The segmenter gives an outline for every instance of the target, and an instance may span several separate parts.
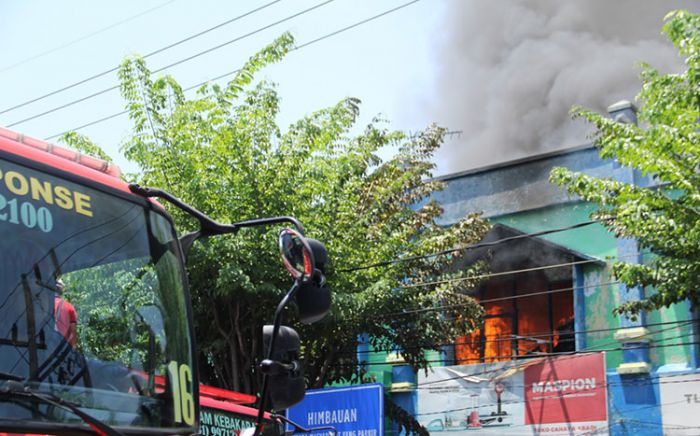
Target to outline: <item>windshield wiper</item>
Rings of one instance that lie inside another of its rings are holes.
[[[0,399],[5,398],[18,398],[31,399],[63,409],[71,412],[80,418],[96,432],[99,436],[123,436],[123,434],[96,418],[80,410],[76,404],[61,398],[53,394],[37,391],[15,380],[7,380],[0,387]]]
[[[0,380],[6,380],[23,381],[26,379],[25,378],[21,376],[5,372],[0,371]]]

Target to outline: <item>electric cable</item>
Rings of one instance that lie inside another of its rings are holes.
[[[617,345],[620,342],[615,340],[594,345],[578,350],[562,352],[544,353],[532,357],[531,359],[559,356],[559,359],[574,358],[581,354],[605,351],[621,351],[627,348],[622,347],[616,347],[604,349],[597,348]],[[658,330],[634,336],[626,340],[629,341],[645,338],[688,325],[696,321],[684,321],[678,324],[686,324],[668,327]],[[423,383],[421,385],[427,385],[449,380],[459,379],[468,376],[481,375],[495,372],[495,370],[491,369],[480,372],[472,373],[468,375],[460,376]],[[336,366],[347,367],[391,365],[385,362],[364,362],[360,364],[335,364],[330,366]],[[484,359],[522,359],[525,357],[518,354],[509,354],[511,355],[493,356],[484,357]],[[663,344],[653,348],[663,348],[672,346],[700,344],[696,341],[685,344]],[[513,366],[507,369],[517,369],[532,364],[528,361],[522,364]],[[431,359],[424,361],[428,363],[443,363],[443,359]],[[649,344],[646,348],[652,348]],[[478,358],[480,362],[483,358]]]
[[[486,342],[510,342],[516,340],[527,340],[527,338],[547,338],[557,335],[561,336],[565,334],[576,335],[611,332],[620,330],[623,327],[618,326],[607,328],[582,330],[580,331],[565,331],[561,333],[549,332],[524,333],[521,338],[509,337],[501,337],[485,341],[479,341],[479,343]],[[337,351],[336,353],[356,355],[363,354],[368,354],[399,353],[403,350],[417,350],[425,347],[414,347],[405,348],[393,347],[389,348],[383,347],[374,348],[371,350],[354,350],[350,349]],[[644,327],[652,327],[669,325],[674,324],[687,324],[696,322],[700,322],[700,319],[690,319],[688,320],[678,320],[644,324]],[[441,347],[455,345],[468,345],[472,342],[463,342],[458,341],[449,343],[435,344],[437,347]],[[686,327],[684,325],[679,327]]]
[[[55,47],[36,54],[10,65],[0,68],[0,73],[10,70],[31,61],[60,50],[90,38],[111,29],[133,20],[161,8],[175,1],[176,0],[170,0],[131,16],[105,27],[67,42]],[[16,107],[24,106],[24,104]]]
[[[66,133],[95,125],[108,120],[128,113],[128,109],[94,121],[89,122],[78,127],[48,136],[44,138],[47,141],[63,135]],[[183,89],[185,92],[201,86],[209,82],[215,81],[235,74],[241,69],[237,69],[206,80]],[[338,34],[340,31],[335,31],[313,40],[317,42]],[[364,20],[362,20],[362,24],[379,18],[387,14],[384,12]],[[391,10],[392,11],[397,10],[415,3],[421,0],[413,0]],[[296,48],[293,48],[289,51],[294,51],[299,50],[301,46],[297,46]],[[304,47],[311,45],[311,41],[301,45]],[[348,29],[342,29],[342,31],[348,30],[354,26],[348,26]]]
[[[459,359],[461,362],[474,360],[474,363],[469,363],[465,365],[481,363],[497,363],[503,361],[528,359],[531,360],[541,358],[560,357],[565,357],[574,355],[587,354],[594,352],[611,352],[628,350],[630,348],[621,347],[616,347],[586,350],[571,352],[544,352],[529,356],[527,355],[515,354],[492,356],[482,358],[466,359]],[[331,367],[352,367],[383,366],[391,366],[391,363],[383,362],[359,362],[357,363],[340,363],[328,365]],[[669,344],[662,344],[656,345],[650,344],[640,348],[650,349],[696,345],[700,345],[700,341],[688,341]],[[426,359],[422,363],[444,363],[444,359]],[[455,379],[476,375],[479,374],[466,374],[463,376],[456,377]],[[482,360],[489,360],[491,359],[504,359],[502,360],[494,360],[490,362],[482,362]],[[441,380],[434,383],[442,382],[446,380]],[[488,371],[493,373],[493,370]]]
[[[56,249],[71,239],[75,237],[83,235],[90,231],[109,224],[124,217],[133,210],[137,210],[137,206],[132,206],[123,213],[117,216],[110,218],[106,221],[81,230],[72,234],[60,241],[48,250],[42,257],[35,261],[35,263],[41,262],[49,256],[52,250]],[[19,282],[7,295],[0,305],[1,310],[7,303],[12,295],[19,289],[21,282]],[[31,269],[25,273],[26,274],[31,274]]]
[[[397,290],[404,289],[411,289],[429,286],[447,284],[469,280],[480,280],[517,274],[533,272],[592,263],[602,264],[606,264],[619,261],[626,258],[639,256],[642,253],[637,253],[618,257],[609,261],[604,261],[597,259],[590,259],[578,261],[565,262],[558,264],[546,265],[535,267],[504,271],[492,273],[481,274],[473,276],[462,277],[440,280],[429,282],[420,282],[412,284],[401,285],[396,287]],[[508,299],[513,297],[504,297]]]
[[[326,0],[322,2],[294,14],[233,39],[201,51],[187,57],[171,63],[152,71],[152,73],[157,73],[204,55],[254,35],[282,23],[312,11],[337,0]],[[121,85],[114,85],[83,97],[55,107],[45,111],[14,122],[7,125],[8,128],[36,119],[57,111],[74,105],[114,90],[118,89]],[[115,67],[110,72],[118,70],[121,67]],[[103,75],[108,73],[99,73]]]
[[[421,282],[399,286],[402,289],[409,289],[427,286],[433,286],[471,280],[479,280],[505,276],[509,275],[540,271],[551,269],[581,265],[592,263],[601,263],[601,261],[596,259],[589,259],[585,260],[575,261],[556,264],[548,265],[501,272],[482,274],[477,275],[429,282]]]
[[[696,374],[680,373],[664,375],[657,374],[656,379],[647,380],[645,379],[622,379],[618,382],[608,382],[595,386],[607,388],[613,386],[625,386],[675,384],[696,383],[700,382],[700,378],[689,380],[668,380],[668,378],[691,375],[698,375]],[[473,407],[468,407],[437,411],[433,412],[423,412],[417,413],[413,416],[422,416],[455,412],[476,409]],[[479,409],[486,407],[492,407],[502,405],[525,403],[528,401],[503,401],[498,403],[488,404],[480,404],[476,406]],[[672,403],[656,404],[640,408],[635,408],[636,411],[646,408],[659,408],[665,405],[677,404],[685,402],[685,400],[681,400]],[[455,377],[450,379],[456,379],[478,375],[473,373],[471,374],[465,374],[461,377]],[[680,428],[680,426],[673,425],[669,425],[668,428]],[[511,385],[514,386],[527,388],[527,385]],[[500,371],[507,371],[513,368],[504,368]],[[416,389],[431,389],[417,386]],[[568,394],[563,394],[559,397],[566,397]],[[661,424],[656,423],[649,423],[657,426]],[[664,340],[673,339],[678,339],[676,338],[667,338]],[[601,429],[597,429],[596,432],[601,431]],[[670,344],[669,345],[674,346],[677,344]],[[688,426],[688,428],[693,428],[693,426]],[[541,359],[532,359],[534,361]]]
[[[666,379],[685,376],[700,376],[700,373],[689,373],[685,372],[683,373],[677,373],[656,375],[656,380],[652,379],[636,379],[632,378],[628,379],[624,378],[619,381],[614,381],[598,384],[596,386],[604,387],[619,386],[625,386],[634,385],[639,386],[665,384],[700,383],[700,378],[688,380],[660,380],[662,379]],[[532,384],[509,384],[509,387],[524,388],[532,387]],[[482,406],[494,406],[498,404],[488,404]],[[510,404],[514,404],[519,403],[514,401]],[[469,376],[465,373],[465,377]],[[585,391],[589,389],[581,389]],[[417,388],[420,389],[427,389],[425,388]]]
[[[542,295],[587,289],[616,284],[623,284],[618,281],[611,281],[607,282],[595,283],[589,285],[534,291],[529,293],[481,300],[474,302],[480,304],[486,304],[496,302],[514,300]],[[503,276],[511,274],[515,274],[537,270],[565,267],[578,264],[575,262],[568,262],[566,263],[541,266],[541,267],[504,271],[491,274],[484,274],[477,276],[451,279],[441,281],[440,284],[462,281],[477,278],[483,279],[495,276]],[[452,308],[466,306],[470,305],[475,303],[468,303],[439,306],[409,310],[384,314],[378,314],[376,319],[380,321],[384,319],[424,312],[437,311],[447,308]],[[639,253],[619,257],[622,259],[629,257],[638,257]],[[422,283],[412,287],[413,288],[430,284],[439,282],[431,282],[432,283]],[[403,289],[409,286],[401,286],[396,289]],[[349,320],[360,320],[359,316]]]
[[[581,354],[585,354],[594,352],[609,351],[622,351],[626,349],[625,347],[616,347],[604,349],[598,349],[598,347],[605,347],[619,344],[619,341],[613,340],[614,341],[605,342],[587,347],[580,350],[571,351],[556,353],[547,353],[551,355],[540,355],[539,358],[561,356],[557,359],[575,358]],[[674,326],[630,337],[626,341],[632,341],[635,339],[640,339],[665,332],[674,329],[684,327],[682,326]],[[460,379],[465,376],[458,376],[445,379],[421,383],[421,385],[428,385],[450,380]],[[529,361],[521,364],[513,366],[507,369],[521,369],[530,364]],[[492,369],[470,374],[470,376],[488,374],[496,371]],[[679,346],[676,344],[665,344],[656,348],[664,348],[670,346]],[[519,355],[503,356],[503,358],[511,357],[511,359],[523,357]],[[700,342],[695,341],[688,344],[700,344]],[[502,358],[497,355],[492,358]]]
[[[581,286],[575,286],[563,288],[550,289],[545,291],[544,290],[532,291],[528,293],[515,295],[504,297],[499,297],[481,300],[475,302],[482,305],[497,302],[515,300],[523,298],[528,298],[543,295],[549,295],[558,293],[588,289],[618,284],[623,283],[619,281],[610,281]],[[475,303],[470,302],[468,303],[462,303],[407,310],[399,312],[394,312],[386,314],[381,314],[377,317],[383,319],[400,316],[410,315],[416,313],[429,312],[462,307],[469,306]]]
[[[622,284],[622,282],[616,281],[609,281],[582,286],[578,286],[565,288],[559,288],[543,291],[535,291],[525,294],[520,294],[511,296],[486,299],[479,301],[464,303],[431,307],[425,308],[407,310],[400,312],[396,312],[385,314],[378,314],[376,318],[380,320],[384,320],[388,319],[391,321],[394,317],[410,315],[417,313],[440,311],[445,309],[456,308],[473,305],[475,303],[482,305],[496,302],[514,300],[522,298],[528,298],[541,295],[546,295],[572,291],[588,289],[618,284]],[[448,320],[454,320],[457,318],[444,318]],[[360,320],[360,317],[351,320]]]
[[[626,423],[637,423],[641,425],[652,426],[657,429],[660,427],[667,428],[665,424],[648,422],[624,418],[619,418],[617,422],[596,429],[583,433],[575,433],[579,436],[588,436],[598,434],[602,432],[609,435],[609,431],[614,427],[623,425]],[[631,411],[638,412],[642,410],[655,409],[660,409],[665,406],[671,406],[685,403],[687,400],[679,400],[658,404],[653,404],[645,406],[633,408]],[[689,429],[700,428],[700,426],[683,426],[669,425],[668,429]],[[520,424],[511,426],[508,428],[512,428],[532,426],[534,424]],[[561,425],[566,425],[570,423],[557,423]],[[657,383],[658,384],[666,384],[665,382]],[[624,386],[624,382],[618,385]],[[667,383],[678,383],[671,381]],[[610,414],[608,414],[608,418],[611,419]],[[605,384],[606,388],[609,384]]]
[[[517,360],[524,359],[533,359],[560,356],[561,355],[568,355],[575,352],[569,351],[562,352],[538,352],[534,354],[508,354],[468,358],[456,358],[452,360],[460,362],[459,365],[468,365],[499,362],[504,360],[497,360],[501,359]],[[391,363],[383,362],[369,362],[362,360],[357,363],[349,364],[338,364],[344,366],[372,366],[391,365]],[[667,341],[685,338],[688,334],[692,334],[692,331],[682,335],[654,339],[654,343],[662,343]],[[619,348],[609,348],[602,350],[589,350],[585,349],[579,353],[574,354],[582,354],[599,351],[619,351],[627,348],[621,347]],[[388,352],[376,351],[377,354],[401,354],[402,349],[393,349]],[[427,363],[444,363],[446,359],[428,359]],[[664,348],[668,346],[677,346],[674,344],[662,344],[660,345],[655,345],[654,348]],[[369,351],[365,353],[358,351],[357,354],[363,353],[364,354],[375,353],[375,351]],[[418,350],[423,347],[411,347],[410,350]],[[337,353],[351,355],[354,353],[342,352]],[[686,327],[686,325],[675,327],[680,328]],[[619,328],[610,330],[621,330]],[[561,342],[572,342],[570,340]],[[453,344],[443,344],[443,346]],[[694,341],[689,344],[694,344]]]
[[[680,429],[689,429],[700,428],[700,426],[686,426],[670,425],[621,418],[617,422],[583,433],[576,433],[577,435],[582,436],[594,435],[603,432],[608,433],[613,427],[627,423],[638,423],[642,425],[652,426],[656,428],[660,427],[679,430]],[[413,416],[424,416],[458,412],[479,409],[489,407],[497,407],[500,403],[484,404],[480,404],[476,407],[463,407],[432,412],[427,412],[417,413]],[[681,404],[686,400],[680,400],[658,404],[653,404],[640,407],[636,407],[632,409],[635,413],[643,410],[652,409]],[[533,427],[541,425],[546,423],[541,423],[539,424],[521,424],[511,425],[505,428],[510,429],[528,427]],[[500,405],[526,404],[528,401],[522,400],[520,401],[502,401]],[[601,385],[605,387],[618,385],[625,386],[625,382],[614,382]],[[552,424],[565,425],[573,428],[577,423],[571,423],[565,422],[563,423],[547,423]],[[667,382],[651,383],[651,385],[659,385],[677,383],[674,381]],[[565,398],[569,395],[564,394],[559,397]]]
[[[613,262],[618,262],[622,259],[630,257],[638,257],[640,253],[622,256],[605,262],[597,259],[567,262],[558,264],[547,265],[536,267],[482,274],[471,276],[454,278],[428,282],[421,282],[412,284],[396,286],[395,290],[414,289],[427,286],[439,285],[478,279],[480,280],[517,274],[540,271],[565,267],[573,266],[590,263],[605,264]],[[503,301],[520,298],[516,294],[515,296],[501,297],[494,301]],[[559,291],[558,289],[540,292],[543,294],[554,293]],[[574,287],[567,290],[584,289],[588,286],[582,287]],[[423,311],[429,308],[417,309]],[[397,315],[404,312],[396,312]],[[412,313],[410,310],[405,313]],[[488,301],[482,301],[483,304]],[[527,294],[522,297],[527,297]]]
[[[542,236],[554,233],[576,229],[605,221],[606,220],[592,220],[559,228],[530,233],[526,233],[493,241],[477,243],[467,246],[444,250],[430,254],[413,256],[383,261],[367,265],[338,270],[338,272],[351,272],[395,264],[399,263],[425,259],[452,254],[459,252],[471,250],[498,245],[502,243],[520,239]]]
[[[105,259],[116,253],[127,245],[138,236],[143,234],[143,230],[147,224],[144,221],[120,246],[103,257],[94,262],[89,268],[93,268]],[[74,254],[86,247],[107,237],[111,236],[124,229],[127,229],[133,221],[141,215],[137,214],[133,219],[129,221],[123,226],[113,232],[107,234],[93,240],[77,248],[60,263],[59,267],[63,266]],[[28,341],[34,341],[43,329],[51,322],[55,321],[53,317],[48,317],[33,336],[28,337]],[[28,350],[24,350],[19,353],[25,361]],[[22,316],[26,313],[26,307],[16,319],[15,323],[20,320]],[[12,373],[16,367],[21,362],[18,360],[9,372]]]
[[[189,41],[217,29],[246,17],[275,4],[283,0],[275,0],[268,3],[209,28],[146,54],[142,58],[147,58]],[[0,115],[6,113],[68,90],[118,70],[121,66],[117,66],[101,72],[48,93],[0,111]],[[116,88],[113,87],[93,95],[94,96]],[[84,99],[79,100],[84,102]],[[175,0],[171,0],[169,3]]]
[[[95,120],[74,128],[69,130],[64,131],[44,138],[44,140],[48,141],[64,135],[70,132],[76,131],[94,125],[101,123],[128,113],[128,110],[123,110],[123,111]]]
[[[360,21],[335,31],[300,45],[291,50],[298,50],[305,47],[316,43],[354,28],[372,21],[381,17],[397,11],[420,1],[421,0],[413,0],[405,3],[381,13]]]
[[[601,434],[610,435],[612,429],[619,426],[624,427],[625,423],[632,422],[633,420],[619,418],[621,419],[611,424],[609,422],[605,425],[582,433],[577,432],[574,430],[578,424],[586,424],[584,423],[551,423],[529,424],[519,424],[510,426],[506,428],[510,428],[538,427],[544,424],[549,424],[569,427],[566,434],[574,434],[578,436],[591,436]],[[637,411],[664,406],[679,404],[680,402],[676,401],[662,404],[663,405],[656,405],[641,407],[637,407],[632,410]],[[630,434],[628,429],[624,429],[624,434]],[[553,434],[562,434],[561,432]],[[664,425],[660,424],[658,425],[662,426]]]
[[[617,381],[598,384],[595,385],[605,388],[619,386],[635,386],[658,385],[672,384],[695,383],[700,382],[700,378],[691,380],[661,380],[664,379],[697,374],[679,373],[660,376],[655,380],[621,379],[618,383]],[[432,415],[439,413],[448,413],[474,409],[474,407],[459,408],[444,410],[437,412],[433,412],[417,413],[416,416]],[[524,400],[516,401],[502,401],[501,405],[518,404],[523,404],[528,402]],[[489,404],[479,404],[478,408],[493,407],[498,406],[498,403],[493,403]],[[530,387],[527,385],[508,385],[511,387]],[[648,407],[659,407],[659,405],[651,405],[640,409]],[[568,394],[562,394],[561,397],[566,398]],[[582,389],[583,391],[591,389]],[[682,403],[686,400],[680,400]]]

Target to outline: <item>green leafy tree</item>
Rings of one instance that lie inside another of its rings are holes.
[[[86,154],[103,160],[109,162],[113,162],[112,158],[86,136],[73,131],[69,131],[61,136],[60,140],[72,148]]]
[[[417,369],[429,366],[426,353],[472,330],[480,321],[482,308],[464,292],[476,283],[469,277],[483,271],[482,265],[456,272],[445,272],[453,259],[461,254],[419,259],[349,272],[351,267],[457,248],[480,240],[489,227],[478,215],[469,216],[448,229],[434,223],[443,210],[427,197],[443,184],[429,180],[433,166],[430,159],[441,143],[445,130],[433,125],[413,137],[386,129],[384,120],[376,119],[357,134],[352,134],[359,112],[359,101],[350,97],[297,121],[284,132],[274,121],[279,111],[279,97],[273,84],[263,81],[254,83],[254,74],[265,66],[281,59],[293,46],[293,38],[287,33],[249,59],[226,85],[204,84],[191,99],[171,76],[153,77],[141,58],[126,59],[120,68],[121,88],[134,128],[122,151],[140,166],[139,183],[165,188],[215,219],[225,222],[292,214],[307,226],[307,235],[325,243],[331,256],[327,277],[333,292],[333,308],[325,320],[311,326],[299,325],[293,308],[286,314],[288,322],[301,330],[304,365],[309,387],[321,387],[331,382],[362,379],[355,350],[359,334],[366,333],[377,348],[401,347],[404,358]],[[260,381],[256,365],[262,355],[262,326],[271,322],[275,306],[292,282],[279,260],[276,228],[242,229],[239,234],[209,239],[193,247],[188,265],[194,309],[202,382],[244,392],[257,393]],[[197,223],[176,209],[170,209],[181,231],[194,230]],[[396,157],[383,162],[376,152],[386,146],[399,147]],[[438,313],[435,306],[448,306]]]
[[[63,277],[69,286],[65,294],[66,298],[80,309],[80,314],[84,321],[78,324],[78,349],[85,354],[106,361],[118,362],[128,367],[137,368],[146,358],[148,339],[145,327],[135,314],[139,307],[150,304],[158,304],[159,297],[154,294],[156,275],[152,266],[142,268],[138,276],[133,273],[140,264],[140,260],[127,260],[85,269],[69,273]],[[134,332],[141,333],[134,336]]]
[[[694,306],[700,302],[700,136],[698,128],[700,116],[700,17],[685,11],[678,11],[668,14],[663,30],[685,59],[687,68],[683,74],[662,74],[648,65],[643,65],[641,74],[642,88],[637,98],[641,106],[638,114],[641,125],[619,123],[603,115],[577,108],[573,112],[597,126],[595,142],[599,148],[601,157],[615,159],[623,165],[654,176],[659,187],[646,188],[608,179],[601,179],[559,168],[552,170],[551,180],[583,198],[601,206],[595,216],[618,237],[636,239],[641,249],[651,252],[650,260],[643,265],[618,262],[613,267],[614,276],[629,287],[641,286],[655,289],[645,299],[622,304],[615,312],[634,316],[644,310],[658,309],[688,299]]]

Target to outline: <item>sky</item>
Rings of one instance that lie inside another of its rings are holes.
[[[682,71],[682,61],[660,32],[665,13],[674,8],[686,8],[700,13],[700,0],[496,0],[249,0],[245,1],[199,0],[90,1],[86,0],[0,0],[0,125],[44,139],[121,112],[125,106],[117,90],[101,92],[118,84],[115,71],[22,107],[13,107],[116,67],[127,54],[145,55],[219,25],[216,29],[146,58],[147,65],[153,70],[190,58],[165,70],[186,88],[236,70],[247,58],[287,30],[293,34],[299,46],[312,43],[290,53],[282,62],[264,69],[257,78],[276,81],[282,101],[278,122],[283,128],[307,114],[352,96],[362,99],[360,127],[379,114],[390,121],[389,127],[413,133],[435,122],[461,134],[448,136],[436,157],[437,175],[466,170],[587,143],[589,127],[572,121],[568,111],[575,103],[600,111],[620,99],[633,100],[639,89],[637,61],[647,61],[663,72]],[[118,151],[129,132],[129,119],[123,114],[78,130],[100,145],[129,173],[136,169]],[[247,13],[245,17],[223,24]]]
[[[0,0],[0,112],[6,109],[118,66],[125,55],[149,53],[272,2],[272,0],[220,1],[153,0],[108,2],[69,0],[57,1],[37,0],[32,1]],[[362,99],[360,125],[365,125],[378,113],[391,121],[390,128],[416,131],[429,123],[408,105],[421,105],[423,90],[432,79],[431,40],[446,4],[439,1],[420,1],[290,53],[283,62],[263,70],[258,77],[278,83],[281,100],[280,126],[287,126],[304,115],[331,105],[348,96]],[[240,37],[318,5],[315,9],[166,70],[185,88],[235,70],[251,55],[285,31],[290,31],[300,45],[408,3],[409,0],[388,1],[320,0],[282,0],[227,25],[145,59],[150,69],[156,69]],[[12,124],[116,85],[116,73],[111,73],[63,92],[0,115],[0,125],[43,139],[122,111],[125,107],[118,91],[114,90],[29,121]],[[135,169],[120,155],[119,146],[129,132],[128,117],[123,115],[80,130],[108,152],[125,171]]]

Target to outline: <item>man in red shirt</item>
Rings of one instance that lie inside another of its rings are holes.
[[[62,280],[58,277],[55,287],[57,291],[54,301],[55,327],[57,331],[61,333],[73,348],[75,348],[77,344],[77,313],[75,307],[62,296],[65,286]]]

